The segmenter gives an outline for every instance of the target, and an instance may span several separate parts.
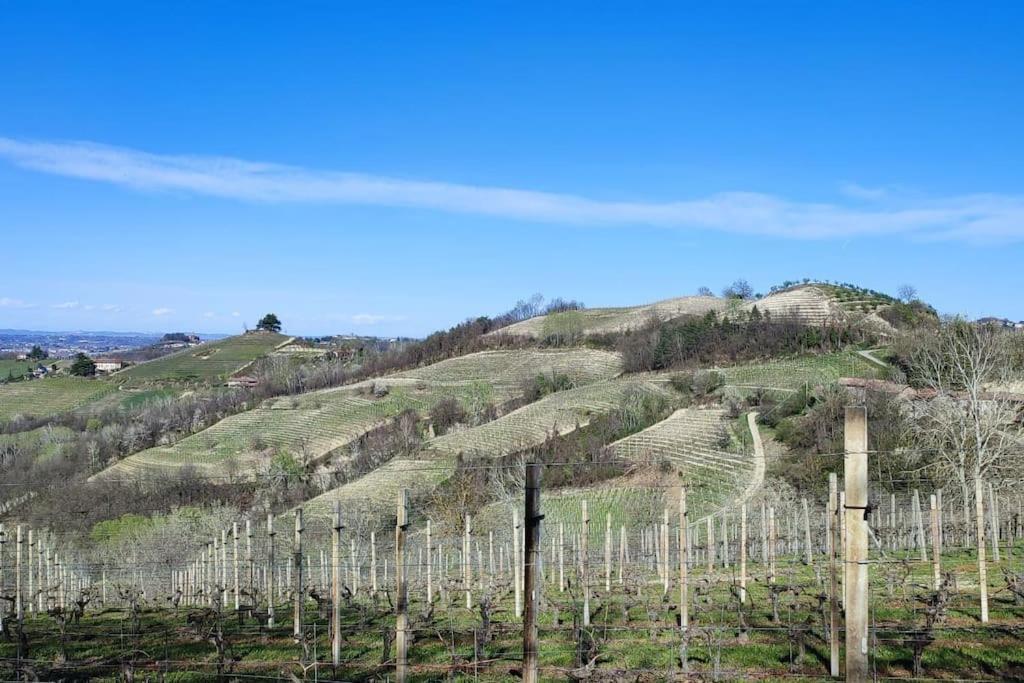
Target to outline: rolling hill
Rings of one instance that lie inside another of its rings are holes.
[[[204,343],[181,351],[132,366],[111,376],[116,379],[133,383],[169,381],[211,382],[221,381],[238,372],[255,360],[270,353],[290,341],[291,337],[279,334],[259,332],[225,338],[217,341]]]

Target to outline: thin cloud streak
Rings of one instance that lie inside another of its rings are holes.
[[[648,226],[678,229],[701,229],[755,235],[810,239],[903,235],[920,240],[954,240],[981,243],[1003,243],[1024,240],[1024,195],[974,194],[927,200],[903,200],[888,193],[847,184],[846,193],[875,200],[867,206],[792,201],[772,195],[753,192],[722,192],[702,198],[668,202],[635,202],[605,201],[573,195],[505,188],[400,179],[354,173],[315,170],[222,157],[162,155],[86,142],[46,142],[0,138],[0,156],[21,167],[51,174],[94,180],[147,191],[174,191],[253,202],[333,203],[416,208],[561,224],[604,226]]]

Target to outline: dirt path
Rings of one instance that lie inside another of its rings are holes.
[[[754,471],[751,480],[741,495],[741,502],[748,500],[755,495],[762,486],[764,481],[766,466],[765,452],[763,444],[756,421],[758,416],[758,412],[749,412],[747,416],[748,425],[752,438],[754,449]]]
[[[888,364],[872,355],[871,350],[861,350],[856,353],[865,360],[873,365],[882,369],[888,369]]]

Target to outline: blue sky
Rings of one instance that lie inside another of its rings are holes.
[[[0,269],[0,328],[236,331],[273,309],[293,333],[423,334],[473,314],[498,312],[534,292],[580,299],[592,306],[643,303],[745,278],[762,291],[783,280],[807,277],[853,281],[889,292],[909,282],[942,311],[1023,318],[1024,194],[1024,40],[1024,7],[1018,3],[637,3],[321,4],[225,3],[23,3],[7,6],[0,27],[0,224],[8,256]]]

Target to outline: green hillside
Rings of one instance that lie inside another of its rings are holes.
[[[18,415],[30,415],[38,417],[51,416],[77,408],[116,390],[116,386],[108,381],[101,379],[92,379],[68,376],[62,376],[0,385],[0,419],[8,419]]]
[[[206,343],[150,361],[138,364],[118,373],[114,377],[132,382],[180,381],[212,382],[223,380],[240,370],[253,361],[268,354],[277,347],[290,339],[285,335],[261,332],[230,337],[213,342]]]

